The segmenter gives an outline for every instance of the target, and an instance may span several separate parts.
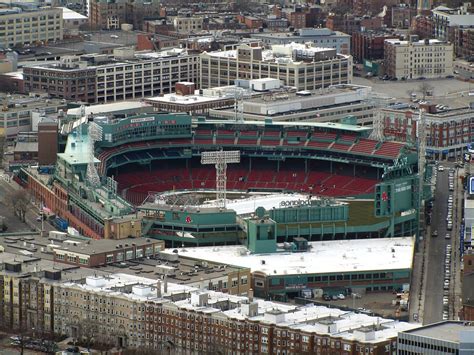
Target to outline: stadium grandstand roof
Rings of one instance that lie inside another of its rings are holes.
[[[270,126],[289,127],[311,127],[323,129],[329,129],[342,130],[354,132],[368,132],[372,130],[372,127],[346,124],[331,122],[271,122]],[[241,126],[250,125],[263,126],[268,127],[270,122],[256,121],[251,121],[237,122],[226,120],[199,120],[198,118],[197,124],[211,123],[218,124],[231,124],[237,127]]]

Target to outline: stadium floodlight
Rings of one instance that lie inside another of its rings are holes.
[[[226,183],[227,179],[226,175],[227,163],[240,163],[240,151],[225,151],[221,150],[219,151],[210,151],[201,153],[201,164],[206,165],[211,164],[215,164],[216,170],[216,197],[218,206],[225,208],[226,206]]]

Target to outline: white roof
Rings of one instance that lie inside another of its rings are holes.
[[[150,105],[144,102],[138,101],[123,101],[119,102],[105,104],[101,104],[89,106],[85,107],[85,115],[94,114],[98,114],[126,110],[138,109],[144,107],[149,107]],[[79,117],[81,113],[81,107],[72,108],[67,111],[67,115],[75,116]]]
[[[413,324],[341,310],[342,309],[311,305],[297,306],[292,304],[280,303],[254,298],[257,311],[255,315],[250,315],[244,311],[249,302],[247,297],[206,290],[200,290],[188,286],[168,283],[168,292],[164,294],[164,281],[161,282],[161,290],[162,298],[157,298],[157,280],[131,275],[118,273],[94,276],[88,276],[85,283],[76,281],[66,281],[59,284],[66,288],[77,288],[90,292],[107,294],[108,297],[124,297],[137,302],[162,302],[173,304],[179,308],[208,314],[215,313],[220,313],[229,318],[239,320],[250,319],[263,325],[277,324],[277,325],[316,334],[329,334],[348,340],[357,340],[368,343],[395,338],[399,332],[417,328],[420,324]],[[188,293],[184,299],[174,302],[164,297],[183,292]],[[234,305],[222,311],[219,303],[228,302]],[[374,333],[373,340],[366,340],[364,335],[366,331]],[[199,304],[199,296],[193,301],[193,295],[201,296],[199,294],[206,294],[203,303]],[[272,315],[279,314],[278,318]]]
[[[410,41],[405,40],[393,39],[385,39],[385,42],[392,43],[390,44],[395,44],[406,45],[410,43]],[[442,44],[447,44],[449,43],[436,39],[429,39],[429,45]],[[420,41],[411,42],[411,44],[415,46],[421,46],[426,45],[425,40],[418,40]]]
[[[341,273],[386,270],[402,270],[411,269],[415,242],[414,238],[409,237],[401,238],[387,238],[314,242],[308,243],[311,247],[308,252],[294,253],[282,250],[276,253],[266,254],[251,254],[242,246],[199,247],[177,249],[183,256],[216,262],[225,262],[231,265],[250,268],[252,272],[262,272],[269,275]],[[163,251],[171,254],[175,248]]]
[[[191,95],[178,95],[174,94],[166,94],[162,96],[150,97],[145,100],[149,102],[162,103],[175,103],[183,105],[194,105],[194,104],[210,102],[224,100],[222,99],[227,99],[230,97],[217,97],[205,96],[197,94]]]
[[[61,7],[61,8],[63,11],[63,20],[87,20],[88,18],[89,17],[80,14],[70,9],[65,7]]]

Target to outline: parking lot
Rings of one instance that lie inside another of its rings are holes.
[[[373,293],[360,294],[360,298],[348,296],[343,299],[332,300],[325,300],[321,298],[314,299],[318,302],[339,307],[347,307],[355,309],[357,311],[364,313],[368,313],[372,312],[385,317],[404,317],[409,315],[405,310],[400,311],[400,308],[404,309],[404,307],[400,307],[400,299],[398,299],[396,293],[388,292],[379,292]]]
[[[374,93],[381,93],[397,99],[409,100],[411,91],[420,95],[419,89],[421,84],[425,83],[430,85],[433,89],[433,96],[426,99],[440,104],[447,105],[454,108],[466,106],[470,103],[471,99],[468,95],[471,89],[471,83],[453,79],[436,79],[401,81],[384,81],[377,78],[368,79],[360,77],[353,77],[353,84],[371,86]]]

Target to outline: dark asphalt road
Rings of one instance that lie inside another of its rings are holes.
[[[431,228],[432,231],[438,230],[438,237],[427,236],[428,247],[427,272],[424,303],[424,312],[423,323],[426,324],[442,321],[443,305],[444,263],[445,263],[445,249],[447,244],[451,244],[451,240],[444,239],[447,232],[446,228],[447,202],[449,194],[454,192],[449,192],[448,175],[448,167],[445,166],[445,172],[438,172],[437,184],[435,193],[436,197],[433,210]]]

